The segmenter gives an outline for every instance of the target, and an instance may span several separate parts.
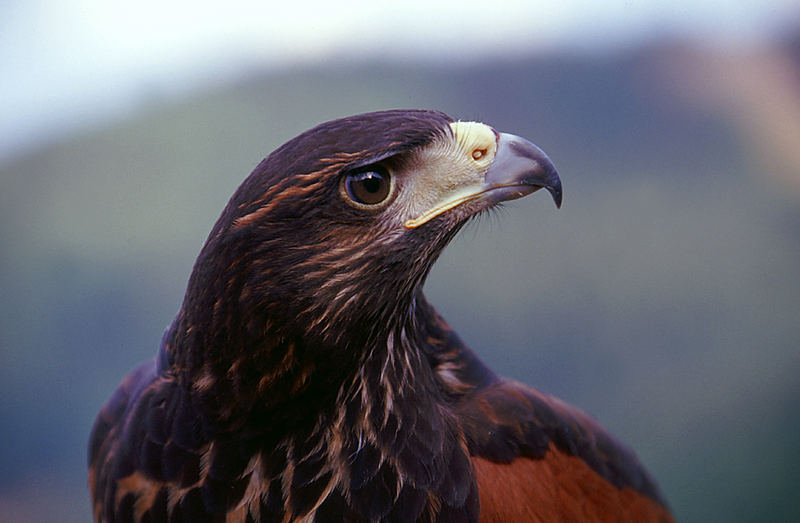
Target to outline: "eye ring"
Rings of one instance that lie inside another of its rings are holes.
[[[357,208],[367,210],[373,210],[381,208],[387,204],[394,192],[395,184],[394,178],[385,167],[376,164],[360,168],[349,172],[342,176],[340,187],[340,193],[347,203]]]

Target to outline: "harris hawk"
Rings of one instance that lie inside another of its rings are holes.
[[[421,292],[426,277],[437,256],[467,221],[500,203],[546,189],[560,207],[562,186],[551,160],[531,142],[480,123],[456,121],[436,111],[396,110],[359,115],[324,123],[292,139],[265,158],[234,193],[211,232],[195,263],[180,311],[164,335],[155,358],[129,373],[98,415],[89,444],[89,484],[95,521],[180,522],[565,521],[672,521],[661,494],[633,453],[586,415],[559,400],[493,373],[440,317]]]

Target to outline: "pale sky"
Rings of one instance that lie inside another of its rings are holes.
[[[123,114],[145,87],[168,93],[233,77],[247,66],[275,67],[298,62],[313,63],[336,57],[381,57],[469,60],[480,56],[564,49],[594,52],[632,45],[667,34],[708,39],[719,45],[738,46],[758,44],[782,28],[800,20],[800,3],[796,0],[535,0],[453,1],[408,0],[391,2],[347,0],[282,2],[230,0],[215,6],[196,0],[154,0],[122,1],[94,0],[14,0],[0,3],[0,161],[62,132]]]

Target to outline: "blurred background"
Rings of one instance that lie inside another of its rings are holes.
[[[162,332],[177,310],[196,254],[231,193],[257,163],[275,147],[315,124],[340,116],[387,108],[430,108],[527,137],[548,152],[562,175],[566,198],[559,212],[543,193],[507,204],[502,212],[467,227],[438,262],[425,286],[429,299],[494,369],[572,402],[589,412],[635,449],[658,480],[681,521],[800,521],[800,408],[800,5],[795,0],[542,2],[340,2],[271,4],[233,0],[216,7],[185,1],[37,1],[0,3],[0,522],[89,521],[85,444],[96,413],[127,370],[155,353]]]

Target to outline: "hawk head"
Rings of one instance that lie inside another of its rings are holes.
[[[195,380],[202,379],[203,369],[219,365],[216,374],[229,375],[236,364],[251,367],[254,381],[289,365],[301,369],[304,356],[317,368],[327,357],[343,368],[342,362],[362,357],[364,350],[396,327],[412,320],[415,299],[433,262],[452,237],[470,219],[500,203],[546,188],[560,206],[561,184],[553,164],[539,148],[522,138],[498,132],[483,123],[454,121],[441,112],[415,110],[394,110],[353,116],[321,124],[284,144],[261,162],[231,198],[198,257],[176,325],[180,339],[174,342],[169,354],[178,367],[191,370]]]

